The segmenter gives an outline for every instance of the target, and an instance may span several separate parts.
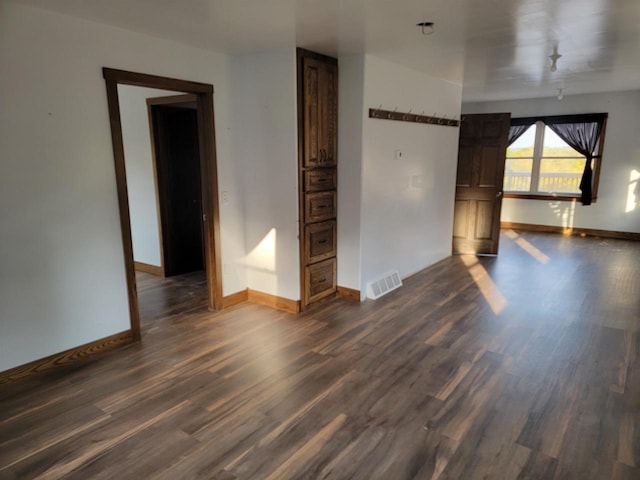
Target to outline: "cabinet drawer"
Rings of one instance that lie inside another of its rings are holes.
[[[326,169],[308,170],[304,172],[304,191],[309,192],[336,189],[336,168],[331,169]]]
[[[313,223],[336,218],[336,191],[328,191],[324,192],[305,194],[305,223]]]
[[[305,267],[305,275],[306,279],[305,292],[305,303],[309,304],[328,296],[333,295],[336,291],[336,259],[332,258],[327,260]]]
[[[332,257],[336,256],[336,221],[329,221],[305,226],[305,263],[310,264]]]

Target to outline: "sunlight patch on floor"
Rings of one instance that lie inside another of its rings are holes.
[[[525,239],[521,237],[518,233],[510,229],[505,232],[506,236],[511,239],[521,248],[535,259],[543,264],[549,263],[550,257],[545,254]]]
[[[484,267],[480,264],[477,257],[472,255],[461,255],[460,257],[467,268],[472,278],[492,310],[496,315],[500,314],[509,303],[499,290]]]

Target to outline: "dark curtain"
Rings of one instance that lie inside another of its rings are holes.
[[[545,122],[558,136],[574,149],[586,157],[586,162],[582,178],[580,183],[581,197],[581,201],[583,205],[590,205],[592,201],[592,178],[593,174],[591,166],[602,131],[604,123],[604,118],[601,120],[597,119],[593,121],[575,123]]]
[[[508,136],[508,142],[507,146],[511,146],[515,141],[527,131],[531,124],[526,125],[511,125]]]

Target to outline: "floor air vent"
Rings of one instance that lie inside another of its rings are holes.
[[[367,283],[367,298],[376,299],[402,286],[402,281],[398,272],[396,271],[392,271],[377,279]]]

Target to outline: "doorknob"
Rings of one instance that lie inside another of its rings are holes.
[[[502,196],[503,192],[501,191],[500,191],[496,193],[496,198],[500,198]]]

